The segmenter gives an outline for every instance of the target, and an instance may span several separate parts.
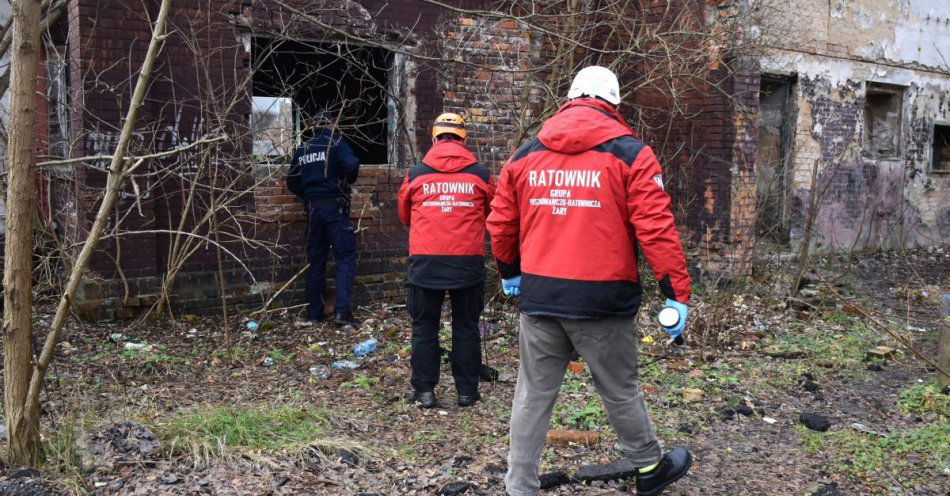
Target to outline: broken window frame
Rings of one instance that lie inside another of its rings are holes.
[[[387,81],[380,85],[386,111],[385,162],[367,161],[362,166],[398,166],[406,154],[405,148],[397,138],[401,135],[408,134],[402,125],[403,113],[396,99],[402,97],[406,89],[412,85],[407,78],[407,57],[403,54],[378,45],[330,38],[295,37],[292,41],[325,45],[342,44],[353,47],[362,47],[383,49],[389,53],[388,65],[384,69]],[[279,38],[265,34],[245,32],[239,35],[247,53],[253,57],[253,45],[256,40],[277,40]],[[294,117],[294,146],[300,145],[305,131],[303,124],[303,113],[295,102],[293,111]],[[274,163],[266,161],[256,161],[263,165],[287,166],[292,158],[292,150],[285,160]],[[286,95],[264,95],[252,91],[253,97],[289,97]]]
[[[938,140],[941,136],[946,144],[945,147],[950,149],[950,121],[940,120],[936,120],[931,129],[931,157],[929,169],[931,173],[940,174],[950,174],[950,152],[947,153],[946,162],[941,160],[942,155],[941,150],[942,147],[938,146]],[[941,162],[948,164],[941,167]]]
[[[903,134],[904,116],[906,87],[892,84],[869,81],[866,83],[865,104],[863,114],[863,120],[861,152],[864,157],[872,159],[899,159],[902,153],[903,145]],[[879,143],[873,139],[875,119],[871,119],[872,111],[868,103],[869,98],[882,95],[887,95],[896,101],[896,113],[897,123],[893,140],[893,150],[882,153],[875,143]]]

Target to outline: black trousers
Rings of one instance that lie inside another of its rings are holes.
[[[411,385],[419,392],[433,391],[439,380],[440,370],[440,350],[438,334],[441,322],[441,309],[446,291],[450,294],[452,309],[452,339],[451,364],[457,392],[461,395],[470,395],[477,391],[482,359],[478,323],[484,304],[484,282],[468,288],[444,290],[427,289],[412,285],[408,286],[407,307],[413,322],[412,326]]]

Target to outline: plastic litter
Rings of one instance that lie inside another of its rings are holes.
[[[359,367],[358,363],[352,360],[339,360],[332,362],[331,367],[335,369],[355,369]]]
[[[359,356],[364,356],[369,354],[376,350],[378,346],[378,340],[374,338],[367,339],[369,340],[358,343],[353,346],[353,351],[354,355]]]
[[[246,327],[249,331],[253,332],[256,331],[259,327],[259,323],[254,320],[250,320],[246,322]]]
[[[134,351],[152,351],[153,347],[151,345],[144,343],[127,342],[123,345],[125,350]]]
[[[312,376],[320,380],[324,380],[330,377],[331,373],[330,369],[324,365],[317,365],[310,367],[309,371]]]

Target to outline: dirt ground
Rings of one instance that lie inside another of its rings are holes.
[[[409,321],[400,306],[376,306],[360,309],[361,327],[301,326],[290,313],[269,313],[252,333],[241,320],[232,323],[233,345],[225,348],[221,319],[207,317],[177,321],[72,325],[48,380],[44,426],[45,460],[38,472],[11,468],[0,481],[0,494],[251,495],[273,494],[382,495],[411,494],[503,495],[508,419],[518,365],[516,309],[495,296],[483,316],[485,362],[500,372],[498,381],[482,383],[483,400],[472,408],[457,408],[450,367],[443,365],[438,408],[426,411],[409,404]],[[789,305],[769,281],[747,281],[735,291],[698,288],[688,346],[669,351],[648,306],[641,313],[640,380],[663,446],[687,446],[696,458],[690,473],[665,495],[786,495],[883,494],[944,495],[950,493],[950,397],[935,386],[936,372],[859,312],[865,309],[927,356],[936,357],[939,295],[950,291],[950,254],[940,250],[922,250],[909,254],[822,260],[799,299]],[[615,439],[586,369],[567,373],[552,423],[553,428],[596,431],[601,439],[593,445],[547,446],[542,455],[542,471],[565,473],[566,483],[541,492],[552,495],[635,493],[629,481],[571,481],[580,466],[616,459]],[[340,359],[358,360],[357,370],[333,369],[329,379],[316,378],[310,368]],[[371,336],[381,340],[380,347],[366,358],[354,358],[350,346]],[[802,425],[802,413],[817,413],[831,424],[823,433]],[[890,356],[869,359],[867,351],[882,345],[896,349]],[[824,279],[854,302],[849,304],[827,291]],[[132,341],[152,345],[143,351],[125,349]],[[236,410],[246,424],[230,425]]]

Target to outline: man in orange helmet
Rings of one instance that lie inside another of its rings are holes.
[[[464,143],[467,134],[463,120],[458,114],[444,113],[437,118],[432,129],[433,145],[420,163],[410,168],[399,191],[398,210],[401,221],[410,227],[407,308],[413,320],[412,340],[411,381],[414,391],[413,400],[426,409],[437,405],[434,389],[439,380],[440,350],[438,335],[445,292],[449,292],[452,305],[452,369],[460,406],[470,406],[480,399],[478,383],[482,363],[478,322],[484,303],[484,284],[485,222],[494,193],[494,184],[488,169],[480,164]]]

